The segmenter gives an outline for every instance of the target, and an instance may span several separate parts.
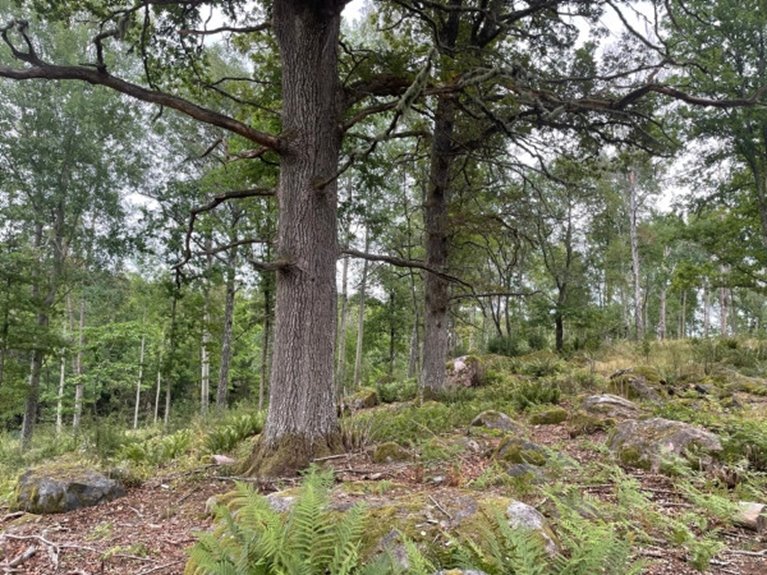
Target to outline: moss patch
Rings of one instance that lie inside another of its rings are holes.
[[[251,476],[264,477],[278,477],[295,476],[300,471],[307,468],[314,459],[336,454],[343,451],[340,431],[335,431],[326,437],[314,439],[303,436],[289,434],[281,437],[276,442],[268,443],[262,435],[257,442],[251,455],[244,464],[243,469],[244,474]]]
[[[569,415],[566,409],[556,406],[558,407],[553,407],[536,410],[530,416],[529,420],[531,424],[538,425],[555,425],[563,422],[567,420]]]
[[[371,454],[371,458],[374,463],[387,463],[412,460],[411,452],[395,442],[387,442],[374,447]]]
[[[512,464],[522,464],[524,463],[539,466],[545,465],[548,458],[546,451],[543,447],[531,442],[516,438],[505,438],[499,445],[495,453],[495,459],[502,462]]]

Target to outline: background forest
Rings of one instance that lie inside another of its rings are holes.
[[[349,167],[338,176],[339,241],[336,376],[339,391],[420,378],[425,321],[424,278],[437,277],[444,285],[449,356],[487,352],[513,356],[539,350],[586,354],[612,341],[764,336],[764,247],[767,242],[764,109],[731,105],[703,108],[682,100],[645,99],[640,110],[586,120],[551,108],[506,120],[502,116],[513,103],[483,88],[472,65],[492,69],[495,50],[463,59],[449,54],[439,71],[415,5],[402,8],[367,6],[344,24],[341,63],[343,73],[386,66],[411,77],[411,86],[392,102],[378,96],[381,117],[364,108],[350,136]],[[18,434],[24,415],[62,433],[104,419],[133,427],[188,420],[190,415],[247,401],[263,409],[269,383],[274,304],[274,276],[260,264],[274,254],[277,211],[270,187],[277,183],[277,167],[268,154],[255,156],[240,139],[157,108],[137,106],[115,92],[83,83],[4,83],[0,84],[0,176],[2,223],[0,242],[0,418],[7,433]],[[626,83],[657,71],[703,98],[744,101],[764,85],[763,12],[734,12],[723,2],[698,7],[717,22],[709,29],[683,15],[658,21],[656,32],[679,61],[669,70],[651,60],[659,48],[631,27],[650,23],[647,7],[605,5],[540,25],[568,36],[535,38],[538,62],[523,44],[506,46],[543,83],[568,84],[563,95],[575,100],[601,83]],[[179,49],[205,51],[204,68],[166,65],[162,78],[219,109],[266,126],[277,121],[279,68],[259,31],[221,36],[184,28]],[[428,76],[464,73],[470,80],[452,122],[448,201],[441,206],[443,252],[437,262],[426,241],[435,235],[429,183],[435,178],[432,119],[441,113],[437,96],[426,96]],[[71,26],[35,21],[37,40],[50,61],[78,62],[87,59],[88,31],[72,12]],[[140,60],[118,49],[112,66],[128,77],[143,73]],[[631,72],[607,74],[630,63]],[[443,270],[438,277],[422,268]]]
[[[0,566],[7,571],[99,573],[221,573],[441,573],[454,566],[494,575],[763,573],[767,536],[767,308],[767,10],[764,1],[388,0],[349,3],[343,0],[0,0],[0,510]],[[115,489],[94,508],[35,508],[44,485],[98,469]]]

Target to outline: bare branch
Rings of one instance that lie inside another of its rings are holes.
[[[271,262],[265,262],[253,259],[254,258],[247,258],[248,263],[257,271],[265,272],[284,271],[292,268],[294,264],[286,260],[278,260]]]
[[[240,27],[224,26],[208,30],[186,29],[179,30],[181,35],[212,35],[226,32],[237,33],[254,33],[263,31],[268,29],[272,26],[267,22],[256,25]]]
[[[508,291],[490,292],[456,294],[450,297],[451,300],[488,298],[491,297],[531,297],[540,293],[540,290],[530,291],[512,292]]]
[[[346,255],[371,261],[384,262],[399,267],[420,269],[437,276],[448,281],[462,285],[472,290],[472,285],[457,277],[440,270],[431,267],[421,261],[411,260],[393,256],[373,254],[350,248],[345,248],[340,251],[340,255]]]
[[[190,261],[193,256],[191,248],[191,238],[194,231],[194,227],[196,220],[199,215],[213,210],[220,204],[233,199],[242,199],[252,197],[273,197],[275,194],[274,190],[269,190],[256,188],[228,192],[216,196],[205,205],[192,209],[190,213],[190,218],[184,243],[184,253],[181,261],[174,265],[173,269],[179,270]]]

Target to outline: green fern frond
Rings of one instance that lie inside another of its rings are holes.
[[[407,555],[409,565],[407,571],[409,575],[430,575],[434,573],[435,567],[426,557],[421,550],[417,547],[415,543],[408,539],[405,539],[404,543]]]

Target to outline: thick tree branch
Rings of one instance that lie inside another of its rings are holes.
[[[15,59],[27,63],[28,67],[19,69],[0,65],[0,77],[18,80],[40,79],[53,80],[76,80],[107,87],[142,101],[174,109],[199,121],[222,128],[279,153],[286,151],[278,136],[260,131],[228,116],[203,107],[181,97],[156,90],[148,89],[111,75],[101,65],[94,68],[86,66],[60,66],[43,61],[34,50],[26,32],[28,23],[13,21],[0,29],[4,41],[10,48]],[[20,51],[9,38],[9,31],[15,28],[21,35],[28,48]]]

